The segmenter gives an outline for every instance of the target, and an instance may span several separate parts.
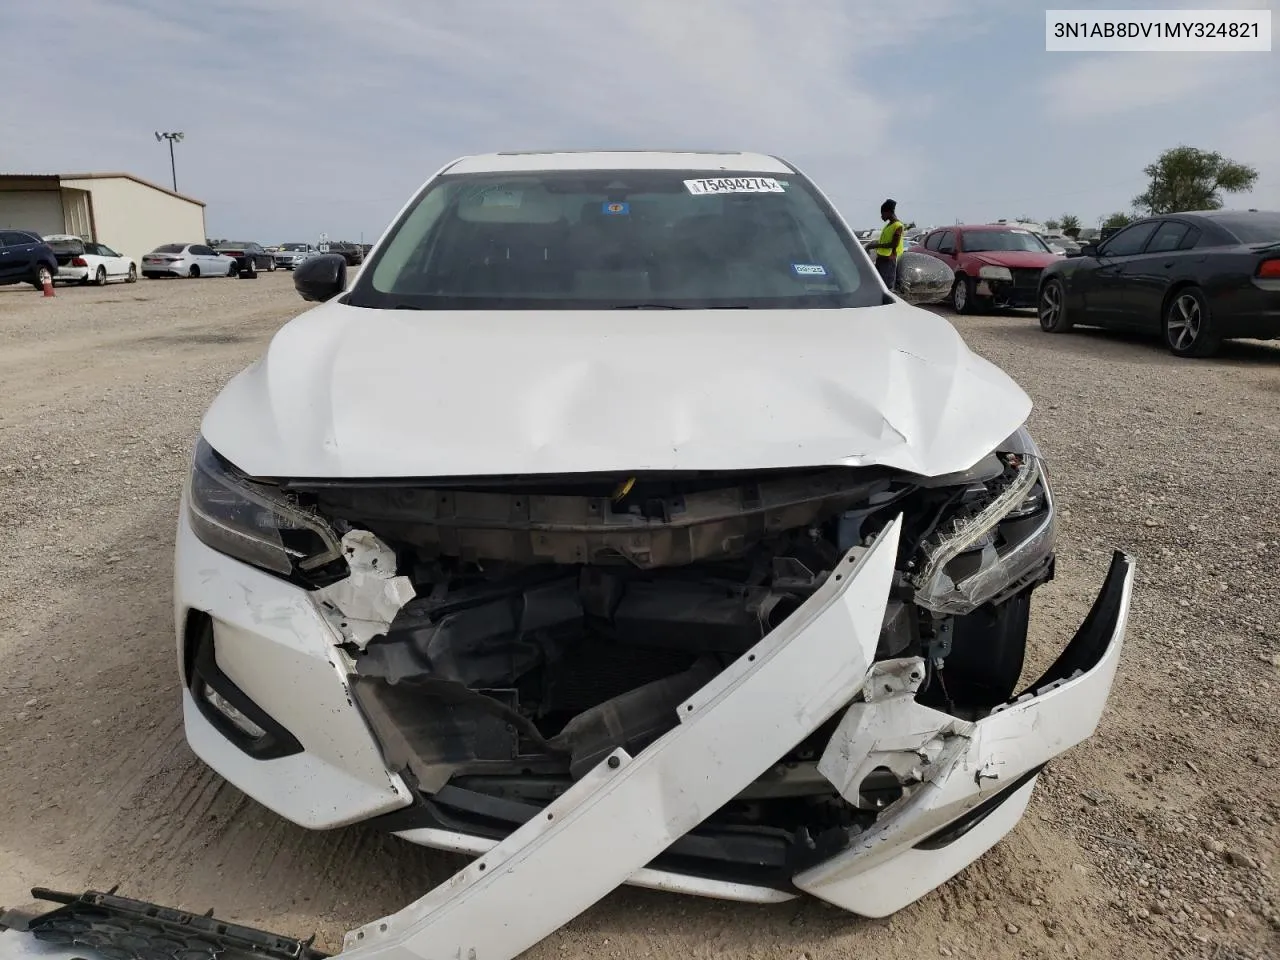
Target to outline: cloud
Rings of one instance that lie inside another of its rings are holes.
[[[60,0],[56,44],[38,19],[6,24],[6,68],[11,76],[40,76],[54,100],[40,109],[22,97],[0,98],[0,167],[10,171],[122,169],[167,183],[169,153],[151,137],[154,130],[184,130],[177,152],[178,187],[207,201],[210,231],[276,240],[291,236],[376,234],[425,177],[457,155],[503,149],[658,146],[761,150],[786,156],[815,178],[854,222],[870,219],[886,194],[930,220],[1006,216],[1067,204],[1114,209],[1140,188],[1140,167],[1184,133],[1213,140],[1252,113],[1239,81],[1259,90],[1278,88],[1273,57],[1250,67],[1190,59],[1164,62],[1137,55],[1104,60],[1043,52],[1043,11],[1016,0],[923,0],[889,5],[871,0],[815,0],[792,6],[759,0],[467,0],[271,0],[222,0],[216,16],[173,0]]]

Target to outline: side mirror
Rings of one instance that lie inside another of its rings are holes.
[[[1085,243],[1080,248],[1078,256],[1096,257],[1098,254],[1098,245],[1094,243]]]
[[[915,305],[939,302],[948,298],[953,287],[955,274],[948,265],[924,252],[906,252],[898,259],[896,293],[904,300]]]
[[[325,254],[311,257],[300,264],[294,270],[294,284],[297,291],[304,300],[312,302],[326,302],[342,292],[346,285],[346,260],[339,254]]]

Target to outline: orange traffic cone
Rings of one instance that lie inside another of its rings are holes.
[[[51,272],[46,269],[41,269],[40,274],[40,278],[42,283],[43,295],[46,298],[51,298],[55,296]]]

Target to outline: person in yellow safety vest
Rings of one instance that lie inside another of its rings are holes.
[[[896,202],[892,199],[887,199],[882,205],[880,213],[885,223],[878,240],[874,247],[876,268],[889,290],[893,290],[896,282],[897,264],[904,248],[904,224],[896,217]]]

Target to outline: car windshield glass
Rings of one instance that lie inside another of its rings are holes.
[[[405,211],[358,280],[346,302],[356,306],[433,309],[726,308],[858,307],[882,303],[884,298],[854,240],[816,190],[802,177],[673,170],[615,170],[459,175],[440,178]]]
[[[1218,223],[1245,244],[1272,242],[1280,242],[1280,213],[1260,212],[1213,218]]]
[[[293,252],[296,251],[305,251],[307,245],[303,243],[286,243],[281,245],[280,250],[285,251]]]
[[[183,252],[186,248],[186,245],[180,244],[166,244],[156,248],[151,252],[158,253],[174,254]]]
[[[1002,230],[966,231],[963,235],[963,247],[966,252],[992,252],[1019,251],[1039,253],[1049,252],[1046,246],[1036,235],[1026,231]]]

